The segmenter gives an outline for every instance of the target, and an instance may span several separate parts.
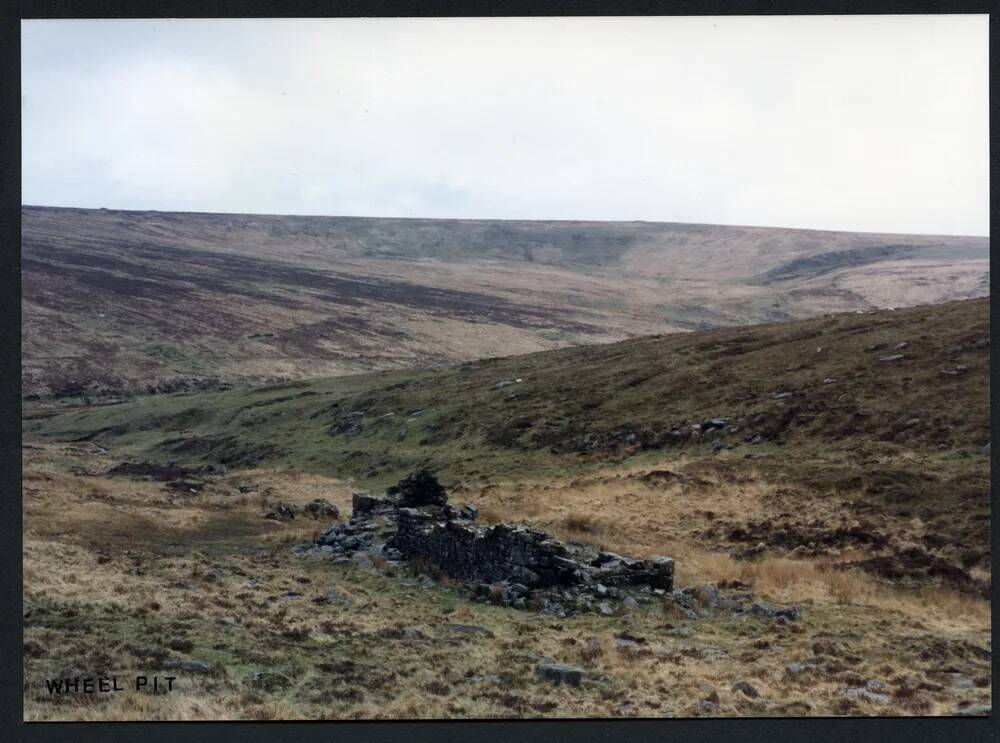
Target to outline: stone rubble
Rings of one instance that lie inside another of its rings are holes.
[[[431,473],[421,470],[388,489],[383,499],[361,492],[353,494],[351,520],[335,525],[320,535],[314,544],[296,546],[292,552],[302,558],[328,559],[336,563],[351,563],[369,570],[414,562],[435,566],[473,600],[559,617],[588,612],[611,616],[646,610],[653,601],[671,601],[685,619],[696,619],[721,610],[744,616],[754,615],[773,620],[798,621],[802,612],[796,607],[778,610],[756,601],[749,593],[721,592],[714,586],[674,590],[674,562],[670,557],[631,558],[581,543],[561,541],[544,532],[524,525],[501,523],[487,526],[476,524],[476,507],[449,505],[446,493]],[[417,585],[433,589],[437,581],[423,573]]]

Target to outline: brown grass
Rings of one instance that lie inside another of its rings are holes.
[[[195,498],[171,498],[161,485],[70,472],[92,464],[83,453],[34,452],[26,467],[24,573],[27,605],[63,607],[79,613],[74,622],[57,627],[26,621],[26,675],[35,681],[58,661],[88,667],[105,656],[122,673],[147,669],[139,649],[160,646],[170,657],[209,657],[220,664],[217,676],[187,678],[179,692],[154,697],[126,693],[103,701],[57,705],[26,693],[26,712],[30,719],[117,720],[282,719],[374,719],[700,715],[698,701],[718,697],[714,715],[803,714],[950,714],[959,700],[981,703],[990,699],[988,662],[955,654],[948,662],[988,685],[965,690],[918,688],[942,662],[934,653],[989,646],[989,604],[931,586],[918,592],[883,586],[862,573],[830,571],[827,559],[795,559],[774,555],[743,561],[713,550],[697,537],[705,521],[692,513],[722,501],[737,510],[733,489],[746,499],[745,512],[766,514],[779,488],[751,480],[741,483],[674,462],[669,469],[698,475],[705,485],[674,483],[660,489],[638,485],[629,470],[619,478],[568,478],[491,488],[478,503],[505,519],[531,497],[538,523],[590,540],[583,528],[599,528],[598,540],[616,551],[675,556],[680,586],[739,579],[765,600],[803,605],[805,620],[785,627],[755,619],[741,623],[719,617],[695,621],[654,609],[608,618],[588,614],[563,620],[471,602],[453,593],[434,564],[417,562],[409,567],[441,581],[434,590],[412,585],[412,579],[291,557],[290,546],[323,525],[305,520],[282,524],[260,520],[258,501],[225,495],[239,481],[272,488],[281,500],[298,504],[324,496],[348,510],[349,487],[332,481],[261,471],[226,478]],[[860,658],[848,671],[789,679],[784,665],[811,659],[817,642],[840,642]],[[868,679],[914,678],[887,708],[845,701],[840,692],[853,676]],[[538,682],[534,673],[541,654],[583,667],[589,679],[584,688],[556,687]],[[290,676],[296,684],[286,691],[249,690],[245,682],[250,671],[274,669]],[[447,627],[454,622],[487,626],[496,637],[458,636]],[[762,696],[754,701],[730,690],[738,680],[750,681]],[[320,603],[330,589],[350,597],[354,604]],[[622,633],[644,640],[636,647],[618,645]],[[690,630],[683,636],[667,631],[674,626]],[[339,670],[315,671],[318,662]]]

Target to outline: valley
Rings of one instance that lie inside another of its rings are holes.
[[[924,715],[985,714],[991,699],[990,581],[989,301],[980,299],[903,309],[841,313],[806,320],[678,333],[431,367],[293,381],[241,389],[147,396],[130,402],[87,405],[71,399],[25,401],[24,462],[26,708],[31,719],[229,719]],[[475,505],[482,523],[517,522],[621,554],[674,558],[677,588],[695,597],[694,611],[655,601],[606,616],[583,611],[557,616],[478,602],[433,565],[357,560],[341,564],[302,553],[331,523],[308,516],[307,505],[320,497],[348,518],[353,491],[377,492],[421,466],[436,471],[453,501]],[[41,679],[106,669],[178,675],[178,694],[47,700]],[[801,607],[801,621],[725,613],[715,604],[747,590],[759,601]],[[553,685],[535,672],[547,659],[572,665],[584,675],[580,685]]]
[[[230,388],[397,369],[427,368],[483,358],[609,342],[646,335],[805,318],[825,313],[926,304],[987,295],[989,239],[971,237],[876,235],[768,228],[650,223],[374,219],[91,210],[25,206],[22,211],[23,395],[109,401],[137,395]]]

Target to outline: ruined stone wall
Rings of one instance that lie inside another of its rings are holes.
[[[577,564],[565,558],[566,549],[543,533],[525,528],[500,525],[485,528],[463,521],[436,521],[433,516],[413,509],[400,509],[397,519],[398,531],[389,544],[409,559],[424,557],[432,561],[452,577],[493,582],[509,580],[530,586],[578,583]]]
[[[400,508],[397,512],[397,532],[386,545],[408,559],[423,557],[436,564],[452,578],[490,582],[515,582],[530,587],[589,584],[622,585],[646,584],[670,591],[673,586],[673,561],[668,558],[636,560],[582,545],[569,545],[553,538],[546,533],[521,526],[502,524],[481,528],[466,520],[441,520],[437,514],[423,510]]]

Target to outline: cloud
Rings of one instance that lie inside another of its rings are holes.
[[[22,24],[23,198],[24,203],[211,211],[482,218],[635,219],[888,231],[984,234],[988,231],[988,85],[986,16],[812,17],[288,20],[26,21]]]

